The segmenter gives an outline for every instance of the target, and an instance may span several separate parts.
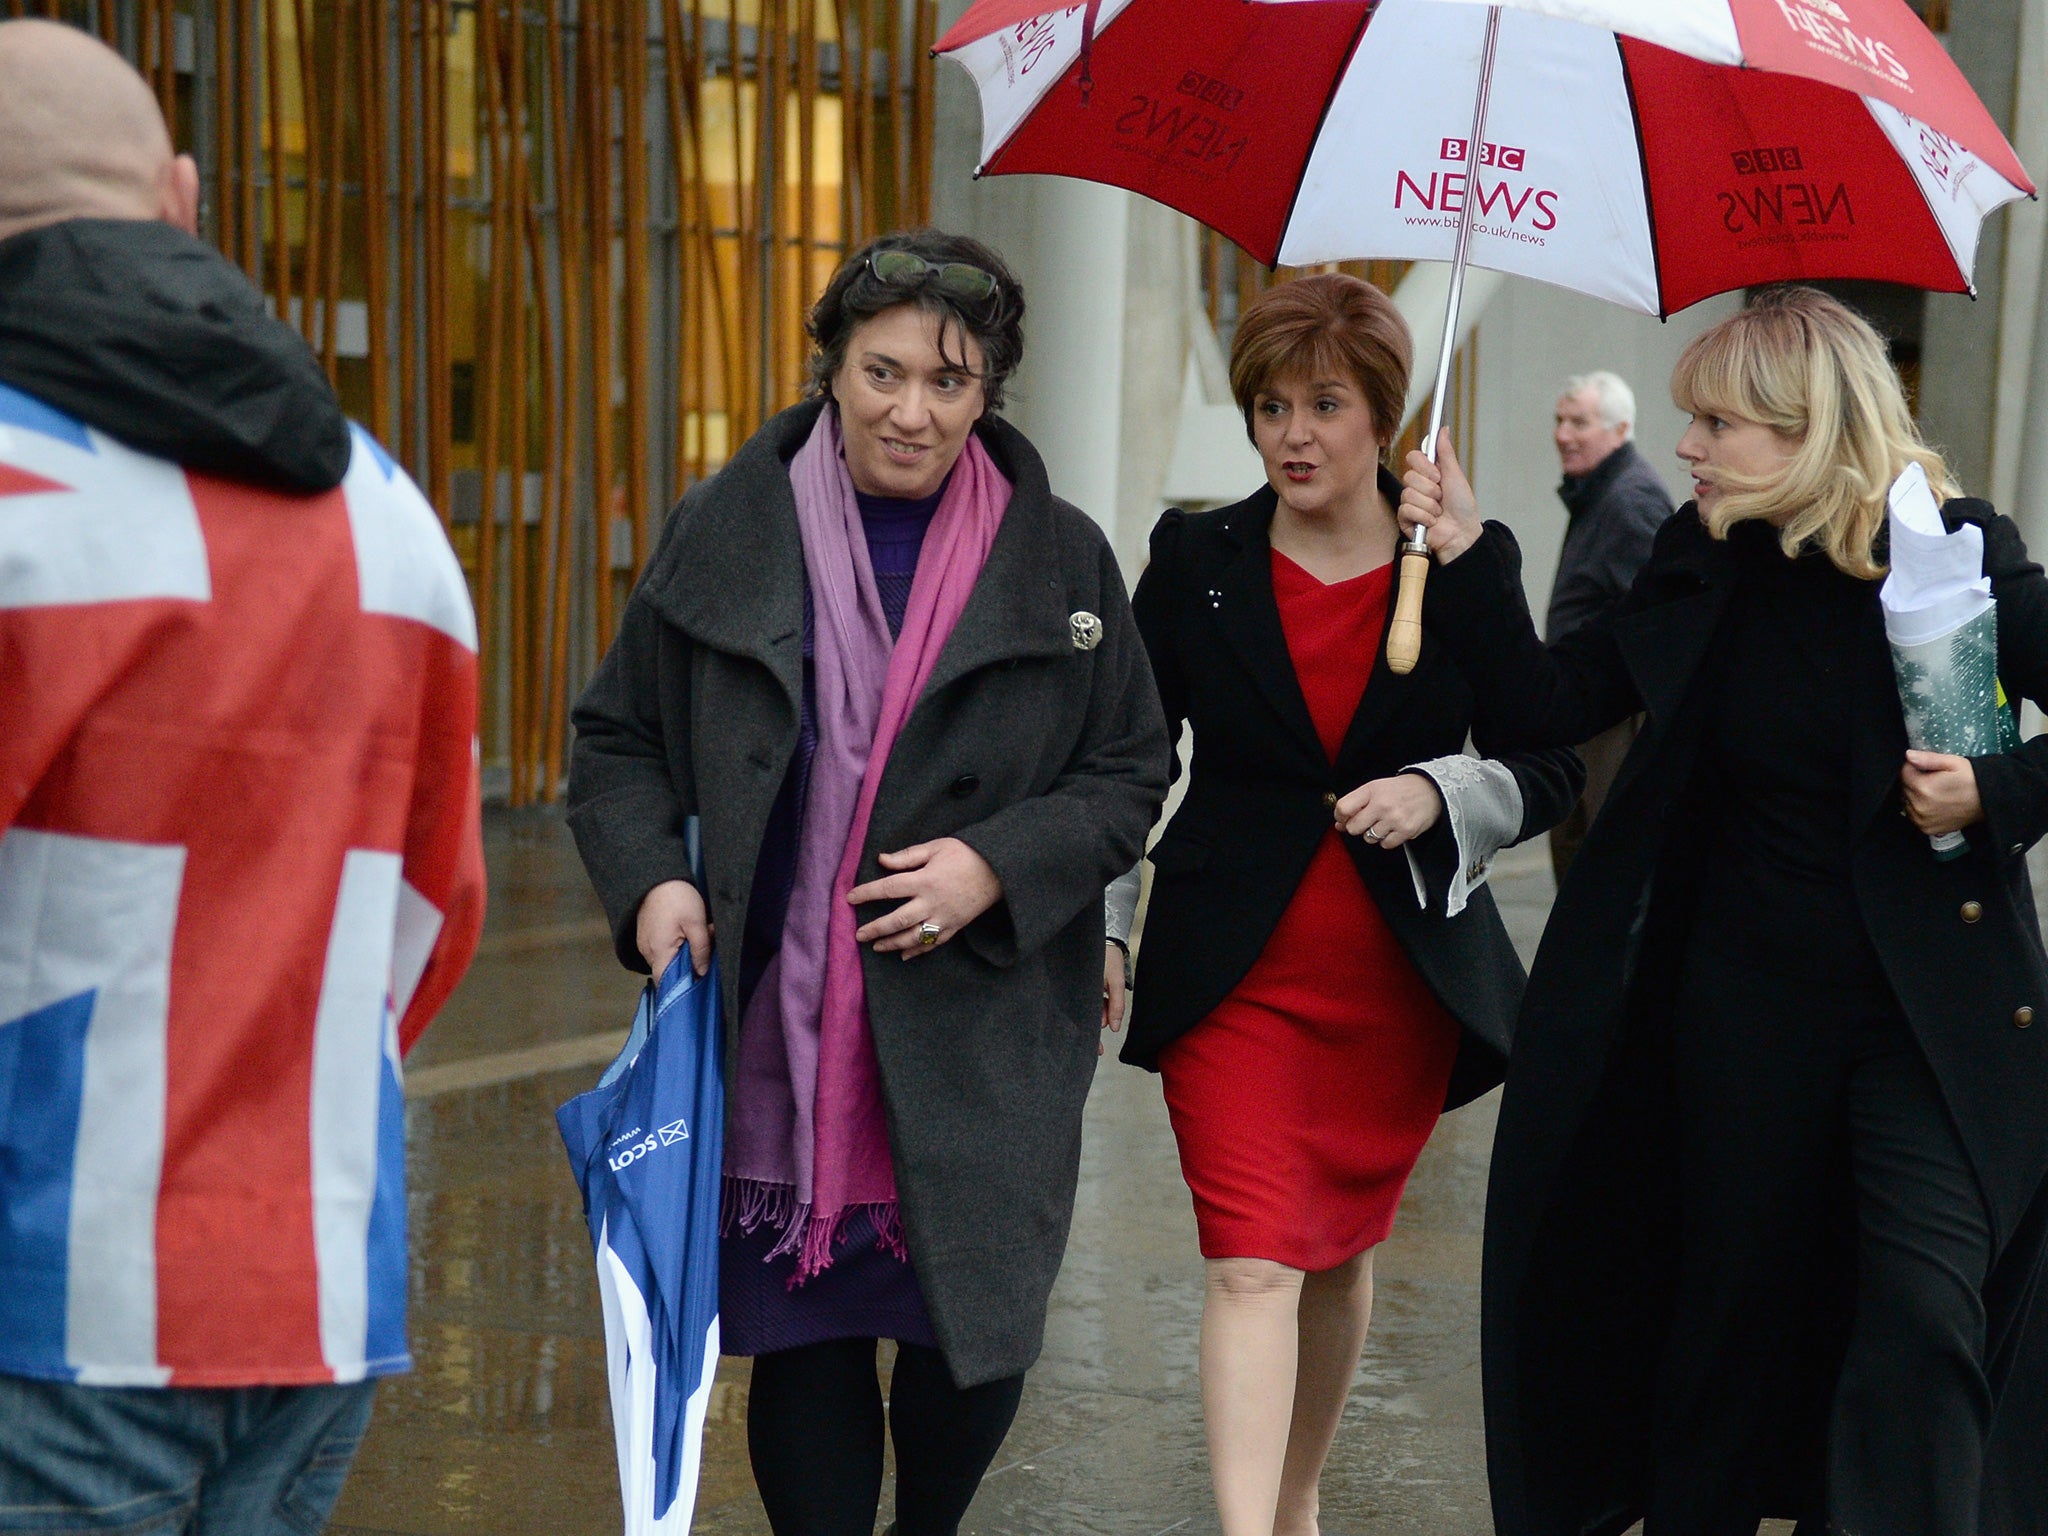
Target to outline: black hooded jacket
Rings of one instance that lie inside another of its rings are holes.
[[[191,469],[291,492],[318,493],[339,485],[350,461],[351,436],[339,402],[315,355],[295,331],[269,315],[263,298],[241,271],[208,245],[167,224],[143,220],[77,219],[31,229],[0,242],[0,380],[135,449]]]

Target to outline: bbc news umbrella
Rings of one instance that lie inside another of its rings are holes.
[[[1294,265],[1367,258],[1452,261],[1462,215],[1471,208],[1469,264],[1540,280],[1660,316],[1734,287],[1833,278],[1874,278],[1940,291],[1967,291],[1981,220],[2034,187],[2010,146],[1939,42],[1901,0],[1378,0],[1107,0],[1057,7],[1035,0],[980,0],[937,46],[973,76],[984,112],[979,174],[1056,173],[1122,186],[1184,211],[1266,262]],[[1484,127],[1471,131],[1485,80]]]
[[[1989,579],[1983,573],[1983,536],[1980,528],[1966,523],[1951,533],[1946,528],[1923,469],[1915,463],[1894,482],[1887,497],[1891,569],[1879,593],[1910,745],[1917,749],[1972,757],[2006,751],[2018,745],[2017,720],[1997,678],[1997,614]],[[1952,859],[1966,852],[1966,838],[1959,831],[1929,837],[1937,859]]]
[[[1265,262],[1298,265],[1367,258],[1450,261],[1452,274],[1425,450],[1436,452],[1467,265],[1542,280],[1661,317],[1734,287],[1833,278],[1879,279],[1939,291],[1968,291],[1981,224],[1996,208],[2035,190],[2014,152],[1941,44],[1901,0],[1093,0],[1056,7],[1043,0],[978,0],[936,46],[974,77],[984,117],[979,174],[1052,173],[1122,186],[1191,215]],[[1419,536],[1403,545],[1400,591],[1386,649],[1390,671],[1408,672],[1418,652],[1426,548]]]
[[[564,1104],[556,1115],[572,1168],[579,1181],[596,1256],[626,1536],[687,1536],[694,1511],[705,1417],[719,1354],[717,1288],[723,1130],[722,1030],[717,957],[704,977],[696,976],[685,945],[659,979],[645,987],[626,1046],[595,1089]]]

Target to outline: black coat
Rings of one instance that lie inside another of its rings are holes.
[[[1625,596],[1651,552],[1657,531],[1673,512],[1673,503],[1660,477],[1631,442],[1624,442],[1584,476],[1567,477],[1557,489],[1570,517],[1546,614],[1545,635],[1554,641],[1598,617]]]
[[[857,881],[880,878],[879,853],[950,835],[979,851],[1003,881],[1004,899],[949,942],[911,964],[864,949],[864,976],[905,1235],[937,1337],[960,1386],[1016,1375],[1031,1365],[1041,1346],[1046,1302],[1064,1250],[1078,1174],[1082,1108],[1094,1075],[1099,1035],[1105,884],[1134,862],[1166,789],[1166,734],[1113,553],[1091,519],[1051,494],[1042,461],[1017,429],[991,417],[975,429],[1015,490],[980,578],[893,750],[879,787]],[[716,476],[685,496],[627,607],[619,636],[575,709],[568,818],[627,967],[646,970],[634,944],[638,905],[655,883],[690,877],[683,819],[701,816],[705,897],[722,946],[728,1088],[737,1056],[739,948],[769,814],[798,745],[805,571],[787,462],[809,437],[822,405],[814,400],[773,417]],[[1098,614],[1103,635],[1092,651],[1076,648],[1070,616]]]
[[[1734,552],[1710,538],[1690,503],[1661,530],[1651,562],[1616,612],[1545,651],[1521,599],[1518,548],[1499,524],[1432,580],[1425,624],[1463,657],[1504,731],[1526,744],[1583,739],[1638,711],[1645,726],[1559,895],[1525,997],[1495,1145],[1486,1224],[1482,1306],[1489,1460],[1496,1527],[1507,1536],[1619,1533],[1641,1515],[1654,1376],[1677,1273],[1670,1194],[1675,1155],[1667,1085],[1655,1063],[1681,938],[1660,897],[1687,884],[1689,788],[1705,731],[1705,692],[1691,687],[1737,579]],[[2040,1536],[2048,1417],[2041,1413],[2048,1342],[2028,1314],[2042,1258],[2043,1178],[2048,1169],[2048,1026],[2048,968],[2022,855],[2048,825],[2048,737],[1974,764],[1987,819],[1971,830],[1969,856],[1943,864],[1896,808],[1906,733],[1876,603],[1864,610],[1847,681],[1853,894],[1888,981],[1939,1082],[1985,1195],[1998,1255],[1987,1290],[1992,1385],[2000,1397],[1987,1469],[1984,1531]],[[2048,579],[2028,559],[2014,526],[1980,502],[1951,501],[1944,515],[1981,525],[1998,606],[2001,675],[2009,692],[2048,698]]]
[[[1209,1014],[1249,972],[1282,917],[1329,827],[1335,797],[1414,763],[1462,752],[1469,731],[1485,752],[1489,738],[1458,665],[1427,633],[1414,671],[1397,676],[1384,663],[1384,646],[1333,766],[1316,731],[1290,659],[1272,585],[1269,530],[1278,499],[1269,487],[1229,508],[1194,516],[1171,510],[1160,519],[1133,603],[1176,746],[1184,722],[1193,725],[1196,745],[1187,796],[1150,856],[1155,873],[1124,1060],[1153,1070],[1163,1049]],[[1428,912],[1418,906],[1406,855],[1353,839],[1348,844],[1365,885],[1409,959],[1466,1033],[1447,1107],[1460,1105],[1499,1082],[1524,975],[1488,889],[1480,886],[1457,917],[1444,918],[1441,897],[1457,853],[1446,816],[1418,844],[1435,898]],[[1545,750],[1506,758],[1522,792],[1524,839],[1566,816],[1583,786],[1583,767],[1570,750]],[[1399,486],[1383,473],[1382,490],[1398,501]]]
[[[350,464],[354,442],[340,402],[317,357],[297,330],[269,314],[263,293],[215,248],[159,220],[63,219],[0,240],[0,379],[139,451],[185,467],[304,495],[339,486]]]

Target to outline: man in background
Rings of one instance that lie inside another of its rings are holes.
[[[463,576],[433,512],[381,449],[347,420],[315,357],[232,265],[196,238],[200,184],[139,74],[94,38],[49,21],[0,22],[0,1425],[0,1530],[166,1532],[235,1536],[323,1527],[368,1420],[373,1380],[408,1366],[401,1055],[453,989],[475,951],[484,897],[476,761],[476,629]]]
[[[1650,554],[1656,531],[1674,509],[1661,479],[1631,443],[1636,404],[1630,387],[1614,373],[1600,370],[1566,380],[1556,406],[1554,438],[1564,476],[1557,493],[1570,514],[1546,619],[1545,640],[1553,643],[1607,613],[1629,589]],[[1586,787],[1574,812],[1549,834],[1555,875],[1560,884],[1634,739],[1637,726],[1630,720],[1578,747],[1587,769]]]

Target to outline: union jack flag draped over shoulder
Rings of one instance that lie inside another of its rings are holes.
[[[0,385],[0,1057],[0,1372],[102,1385],[232,1386],[354,1380],[407,1366],[401,1058],[472,958],[484,909],[476,753],[476,632],[465,581],[436,518],[414,486],[360,429],[340,487],[302,498],[202,475],[135,452],[23,393]]]

